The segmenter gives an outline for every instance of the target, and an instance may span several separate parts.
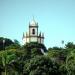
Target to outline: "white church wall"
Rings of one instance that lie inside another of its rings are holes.
[[[26,42],[29,43],[29,38],[26,38]]]
[[[37,42],[37,37],[31,37],[30,40],[30,42]]]
[[[44,43],[44,39],[42,37],[41,41],[42,45]]]
[[[40,38],[38,38],[38,43],[40,43]]]
[[[24,37],[23,40],[23,46],[26,42],[26,39]]]

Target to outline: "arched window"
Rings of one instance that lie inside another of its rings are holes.
[[[32,34],[35,34],[35,29],[32,29]]]

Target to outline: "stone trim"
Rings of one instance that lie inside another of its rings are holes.
[[[29,28],[32,27],[30,28],[36,27],[37,28],[39,26],[30,26],[29,24]]]

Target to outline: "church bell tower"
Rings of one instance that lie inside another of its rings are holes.
[[[33,17],[33,19],[30,23],[29,21],[29,28],[28,33],[27,31],[25,35],[23,32],[23,39],[22,37],[23,43],[24,44],[32,42],[37,42],[43,44],[44,42],[44,34],[40,32],[38,35],[38,24],[34,19]]]
[[[38,24],[34,19],[33,17],[33,19],[29,24],[29,37],[30,35],[29,41],[32,42],[30,41],[38,42],[38,37],[37,39],[38,35]]]

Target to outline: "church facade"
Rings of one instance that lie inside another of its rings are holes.
[[[24,33],[23,34],[23,39],[22,37],[23,43],[24,44],[32,42],[37,42],[43,44],[44,42],[44,34],[40,32],[39,34],[38,31],[38,24],[34,19],[30,22],[29,23],[29,27],[28,32]]]

